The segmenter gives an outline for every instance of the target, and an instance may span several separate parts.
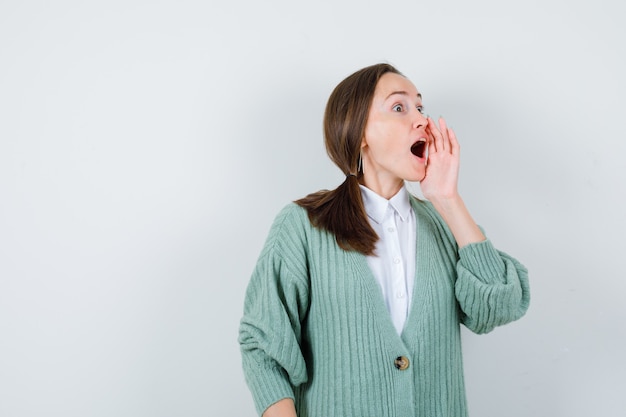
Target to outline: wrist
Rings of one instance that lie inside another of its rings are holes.
[[[452,212],[460,208],[465,207],[462,199],[458,193],[454,193],[454,194],[446,196],[437,196],[429,198],[429,200],[436,210],[442,214]]]
[[[439,197],[430,201],[435,209],[441,216],[448,226],[454,236],[459,249],[471,243],[481,242],[485,240],[485,236],[472,218],[460,196],[458,194],[448,197]]]

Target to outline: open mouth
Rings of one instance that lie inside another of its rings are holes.
[[[420,158],[423,158],[426,148],[426,142],[422,140],[420,140],[413,144],[411,148],[411,152],[415,155]]]

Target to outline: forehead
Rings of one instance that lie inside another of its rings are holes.
[[[411,97],[417,97],[421,98],[421,95],[417,89],[410,80],[403,76],[398,74],[389,72],[381,76],[375,90],[375,99],[384,100],[390,95],[394,93],[404,93]]]

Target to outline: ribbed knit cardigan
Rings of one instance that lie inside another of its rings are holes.
[[[275,219],[248,286],[239,336],[245,376],[259,414],[282,398],[294,398],[298,417],[467,417],[459,323],[478,333],[484,333],[520,317],[526,312],[529,302],[527,271],[518,261],[494,248],[489,240],[468,245],[459,250],[449,229],[430,203],[411,198],[417,221],[416,270],[414,290],[410,312],[401,336],[395,330],[378,285],[363,254],[340,249],[333,235],[312,226],[304,209],[294,204],[286,206]],[[394,363],[399,356],[408,359],[408,368],[401,370]]]

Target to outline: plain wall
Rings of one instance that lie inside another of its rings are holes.
[[[241,371],[237,333],[245,288],[273,218],[282,206],[317,189],[336,187],[343,178],[324,153],[321,129],[323,108],[332,89],[343,77],[364,66],[383,61],[396,65],[417,85],[430,116],[444,115],[457,133],[462,147],[461,192],[474,217],[498,248],[519,258],[530,270],[532,302],[526,317],[482,337],[463,331],[468,400],[473,417],[623,416],[626,410],[624,235],[626,74],[624,8],[620,1],[380,1],[125,1],[0,1],[0,417],[53,416],[253,416],[255,411]]]

